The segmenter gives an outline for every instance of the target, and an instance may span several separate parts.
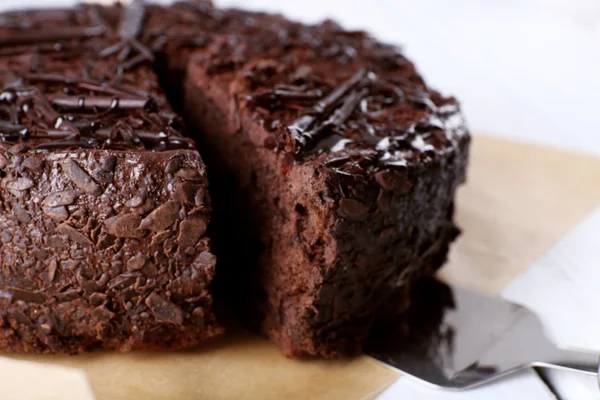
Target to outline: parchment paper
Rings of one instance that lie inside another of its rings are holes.
[[[184,352],[115,354],[101,353],[70,357],[32,356],[11,357],[32,361],[24,364],[0,357],[0,399],[55,399],[53,393],[62,393],[61,399],[86,399],[84,370],[97,400],[231,399],[372,399],[401,375],[366,357],[334,361],[300,361],[287,359],[281,355],[276,347],[260,337],[238,332],[232,333],[196,349]],[[600,160],[565,152],[477,136],[474,144],[468,185],[461,190],[457,207],[459,224],[465,232],[452,251],[450,265],[444,268],[441,276],[445,279],[491,291],[498,291],[517,274],[543,254],[600,201],[600,178]],[[47,396],[28,397],[16,387],[7,390],[3,380],[12,381],[40,382]],[[48,364],[71,367],[75,370],[50,368],[53,372],[52,379],[41,380],[49,374]]]

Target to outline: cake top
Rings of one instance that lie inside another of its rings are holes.
[[[290,22],[282,16],[231,9],[218,9],[206,0],[182,2],[166,7],[145,4],[143,0],[135,0],[127,6],[102,7],[87,5],[74,9],[6,14],[0,18],[0,81],[3,86],[0,102],[0,123],[4,142],[24,141],[41,148],[86,147],[159,150],[194,147],[168,106],[152,68],[153,56],[159,52],[173,58],[182,57],[184,63],[190,53],[196,51],[195,61],[236,100],[241,114],[261,124],[270,133],[263,145],[277,151],[292,154],[298,162],[316,159],[342,172],[356,163],[379,167],[401,167],[429,162],[457,148],[459,140],[467,131],[457,102],[428,88],[413,66],[396,47],[380,43],[364,32],[344,30],[330,20],[314,26]]]
[[[171,111],[152,68],[153,52],[137,39],[142,32],[146,16],[143,2],[135,1],[122,11],[120,7],[104,8],[88,5],[69,10],[46,10],[8,13],[0,16],[0,125],[1,145],[6,148],[13,146],[40,149],[91,148],[165,150],[181,148],[193,148],[193,141],[185,136],[176,115]],[[110,19],[115,14],[119,16],[117,22]]]
[[[423,164],[457,148],[459,139],[468,133],[457,101],[428,88],[412,63],[405,58],[397,47],[381,43],[364,32],[345,30],[330,20],[317,25],[304,25],[287,20],[281,16],[232,10],[219,10],[201,2],[206,29],[196,37],[196,47],[202,48],[194,59],[213,80],[220,83],[238,103],[241,113],[260,123],[271,135],[265,142],[265,146],[295,155],[298,161],[316,159],[332,165],[351,160],[378,166],[401,167],[417,163]],[[188,9],[193,6],[180,4],[172,8]],[[164,22],[174,27],[179,23]]]

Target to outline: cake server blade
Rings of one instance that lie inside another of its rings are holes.
[[[401,321],[388,321],[378,325],[365,345],[366,353],[378,360],[420,381],[439,388],[458,390],[476,387],[528,367],[572,370],[590,374],[598,374],[600,357],[597,353],[560,348],[547,339],[540,319],[529,309],[506,300],[456,286],[452,286],[433,279],[427,279],[417,284],[409,311]]]

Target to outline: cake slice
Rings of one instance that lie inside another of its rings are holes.
[[[87,5],[71,10],[49,10],[2,14],[0,18],[0,306],[0,349],[23,352],[78,352],[99,347],[120,350],[178,348],[190,346],[222,332],[212,313],[211,282],[215,273],[215,261],[206,232],[211,210],[205,167],[191,139],[184,132],[183,125],[170,108],[153,71],[153,53],[139,41],[147,15],[142,3],[136,0],[128,7],[101,8]]]
[[[218,10],[205,3],[176,6],[178,13],[165,13],[148,25],[156,32],[187,31],[196,17],[198,32],[193,46],[182,48],[174,38],[167,47],[166,57],[178,71],[188,71],[184,85],[186,113],[192,125],[202,132],[199,138],[208,166],[215,209],[214,225],[217,232],[217,251],[220,261],[216,282],[223,296],[236,306],[245,308],[253,321],[290,356],[334,356],[357,353],[375,320],[391,310],[399,311],[407,306],[410,284],[420,276],[431,274],[445,262],[449,245],[458,234],[453,218],[455,191],[465,177],[470,138],[457,101],[428,88],[412,64],[394,47],[378,42],[363,32],[345,31],[330,20],[313,27],[291,22],[280,16],[234,10]],[[181,65],[193,52],[187,68]]]

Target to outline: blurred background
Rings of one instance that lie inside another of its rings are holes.
[[[308,22],[317,22],[325,18],[333,18],[348,29],[366,29],[381,39],[402,46],[431,85],[445,93],[455,95],[461,102],[472,130],[498,136],[521,139],[600,155],[600,0],[500,0],[492,1],[470,0],[314,0],[292,1],[266,0],[215,0],[216,4],[277,12]],[[0,0],[0,10],[17,4],[21,7],[70,5],[73,0],[22,0],[18,1]]]

